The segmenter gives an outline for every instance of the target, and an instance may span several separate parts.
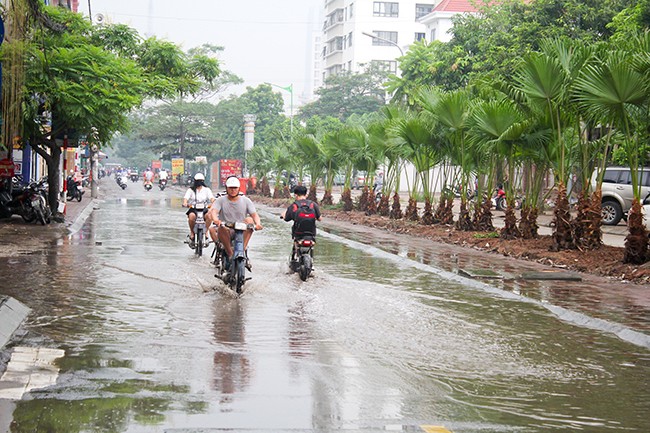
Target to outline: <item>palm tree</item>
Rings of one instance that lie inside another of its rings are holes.
[[[296,157],[302,161],[311,178],[311,182],[309,190],[308,199],[317,202],[316,187],[318,181],[322,176],[324,169],[321,147],[317,137],[312,134],[301,133],[294,136],[293,143]],[[300,179],[302,179],[302,173],[300,173]]]
[[[509,239],[521,236],[516,224],[516,217],[514,213],[514,191],[516,159],[519,144],[527,126],[520,110],[511,101],[503,99],[495,101],[480,101],[472,108],[469,120],[470,126],[469,139],[484,152],[495,155],[504,159],[507,165],[509,182],[505,185],[508,204],[505,213],[505,225],[501,232],[501,237]]]
[[[418,221],[416,194],[421,184],[426,206],[422,217],[425,224],[433,224],[432,204],[433,184],[431,177],[431,169],[439,160],[433,145],[438,138],[435,133],[430,120],[426,118],[422,113],[405,112],[404,117],[396,120],[395,124],[391,126],[391,133],[401,141],[401,145],[409,150],[404,153],[407,160],[414,166],[415,172],[414,180],[410,190],[409,202],[405,217],[410,220]]]
[[[467,138],[467,132],[468,128],[467,121],[469,114],[470,99],[468,90],[464,89],[455,91],[431,95],[429,90],[420,93],[419,101],[425,111],[431,115],[442,128],[442,133],[447,140],[442,142],[450,145],[439,148],[447,157],[440,160],[448,159],[451,165],[460,168],[459,173],[454,170],[454,180],[453,185],[459,185],[461,200],[460,212],[456,227],[461,230],[472,230],[473,226],[468,207],[468,188],[470,184],[470,180],[475,171],[475,161],[470,152],[470,147]],[[453,205],[453,194],[445,198],[449,201],[448,206]]]
[[[634,200],[628,216],[628,233],[625,244],[624,263],[642,263],[646,261],[648,253],[648,237],[641,218],[641,206],[639,170],[643,157],[640,151],[640,142],[646,136],[649,124],[650,100],[650,77],[648,73],[648,57],[650,53],[650,33],[646,33],[638,38],[637,51],[613,50],[603,55],[599,62],[585,67],[576,84],[576,98],[581,107],[588,113],[594,122],[599,122],[620,132],[623,140],[621,144],[626,154],[631,173],[631,180],[634,193]]]
[[[271,195],[268,178],[273,169],[273,163],[271,157],[272,150],[270,147],[256,146],[249,153],[247,159],[247,163],[249,170],[253,173],[255,173],[260,181],[260,194],[263,196],[271,197]]]
[[[569,112],[565,109],[570,94],[566,70],[557,58],[545,53],[535,52],[525,57],[520,68],[514,75],[515,86],[525,97],[529,105],[539,116],[548,122],[553,133],[553,139],[549,142],[549,146],[555,146],[549,153],[554,155],[554,173],[556,181],[557,195],[555,207],[555,214],[553,239],[555,249],[575,248],[569,205],[566,193],[567,165],[567,149],[563,129],[568,122],[565,115]]]

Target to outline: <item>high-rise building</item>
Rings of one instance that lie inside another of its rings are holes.
[[[322,56],[324,61],[323,68],[323,78],[344,71],[358,72],[371,62],[383,63],[390,71],[397,72],[396,58],[400,56],[412,42],[425,37],[425,25],[417,21],[419,18],[431,12],[435,6],[436,0],[410,0],[388,1],[358,0],[325,0],[325,19],[323,25],[323,39]]]
[[[476,10],[469,0],[406,0],[386,1],[364,0],[324,0],[323,45],[321,49],[323,79],[343,71],[359,72],[371,62],[382,64],[390,71],[397,72],[397,58],[404,54],[411,43],[422,39],[447,41],[451,37],[448,32],[452,24],[451,17],[457,13],[475,12]]]

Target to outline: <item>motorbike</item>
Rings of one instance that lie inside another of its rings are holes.
[[[158,185],[160,190],[163,191],[166,187],[167,183],[167,179],[160,179],[159,181],[159,185]]]
[[[117,183],[123,190],[127,188],[127,176],[123,174],[121,175],[117,175],[116,177],[116,181]]]
[[[137,182],[139,177],[137,173],[131,173],[129,177],[130,177],[130,179],[133,183]]]
[[[503,188],[499,187],[495,189],[495,193],[491,200],[492,200],[492,204],[497,210],[504,211],[507,209],[507,203],[506,194]],[[514,205],[514,209],[521,209],[522,201],[521,197],[515,197]]]
[[[195,254],[202,257],[204,247],[207,247],[207,243],[205,240],[207,233],[207,227],[205,221],[204,211],[206,208],[206,203],[197,203],[191,206],[193,209],[197,210],[196,214],[196,218],[194,226],[194,237],[193,241]]]
[[[294,239],[293,248],[289,264],[292,271],[298,273],[302,281],[306,281],[313,269],[313,248],[315,244],[315,240],[311,237],[306,237],[299,239]]]
[[[66,180],[67,186],[67,200],[70,201],[75,199],[80,202],[84,193],[83,188],[81,182],[75,180],[73,176],[68,176]]]
[[[44,225],[50,223],[51,219],[51,211],[47,203],[46,178],[42,178],[39,182],[32,182],[27,185],[21,185],[14,181],[11,190],[4,186],[0,192],[0,217],[10,217],[15,214],[21,216],[25,222],[29,222],[37,221]]]
[[[146,181],[145,179],[144,184],[144,188],[146,191],[150,191],[152,188],[152,183],[150,181]]]
[[[235,292],[240,296],[243,292],[244,283],[251,278],[246,276],[246,270],[247,256],[244,247],[244,231],[252,229],[252,225],[241,222],[234,223],[222,223],[223,226],[234,229],[235,235],[232,241],[233,258],[229,259],[225,249],[221,242],[217,242],[213,251],[214,263],[217,269],[217,273],[215,277],[219,278]]]

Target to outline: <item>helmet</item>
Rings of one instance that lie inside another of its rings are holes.
[[[196,175],[195,173],[194,180],[197,181],[203,181],[205,180],[205,176],[201,173],[197,173]]]
[[[239,179],[234,176],[232,176],[227,178],[225,185],[227,188],[232,187],[240,187],[240,184]]]

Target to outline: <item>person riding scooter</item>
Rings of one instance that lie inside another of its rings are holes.
[[[315,241],[316,233],[316,221],[321,221],[321,213],[318,204],[306,198],[307,194],[307,188],[302,185],[298,185],[294,188],[295,200],[281,215],[281,218],[286,221],[294,221],[292,228],[292,237],[295,242],[308,237]],[[293,253],[291,260],[294,260]]]
[[[227,177],[226,184],[226,195],[220,197],[215,200],[211,209],[212,214],[211,218],[217,227],[210,227],[210,233],[212,238],[215,242],[220,241],[223,245],[229,258],[232,258],[233,252],[231,241],[234,236],[234,230],[224,226],[220,223],[229,223],[242,222],[253,225],[255,230],[262,230],[261,221],[253,203],[249,198],[239,194],[240,186],[240,181],[236,176]],[[244,233],[244,249],[247,250],[248,243],[253,233],[251,228]],[[251,265],[248,259],[246,266],[251,271]]]

